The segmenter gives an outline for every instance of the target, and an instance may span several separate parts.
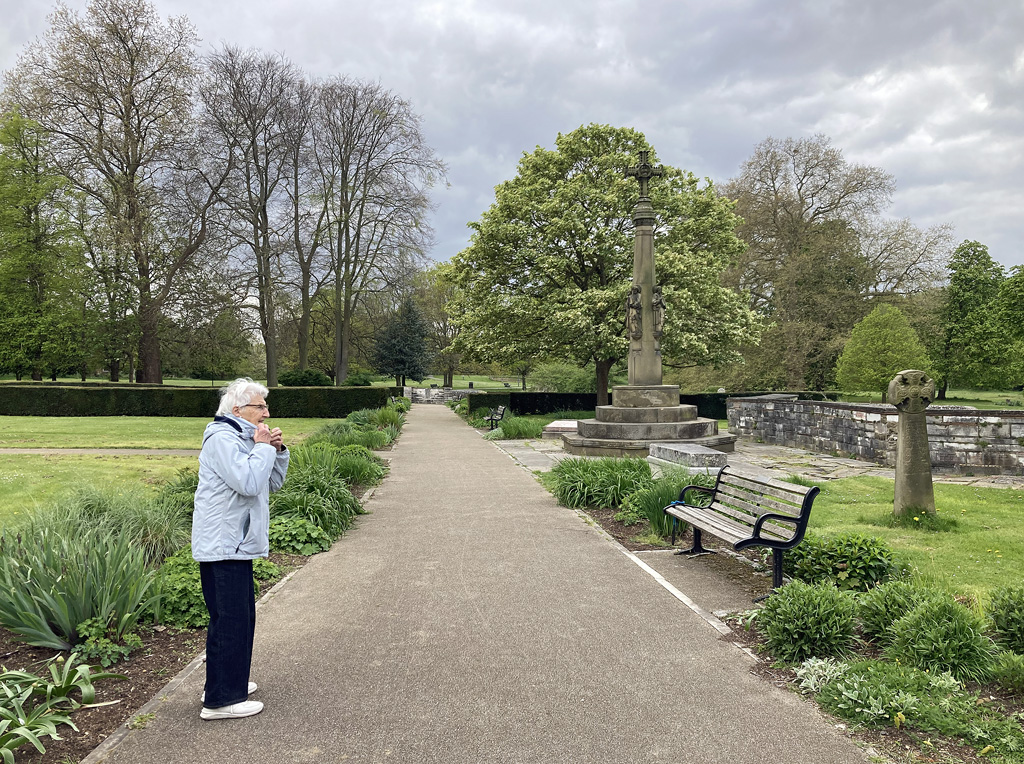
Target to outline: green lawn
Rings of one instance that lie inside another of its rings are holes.
[[[853,532],[881,537],[917,568],[923,580],[932,584],[985,599],[990,591],[1000,585],[1020,583],[1024,564],[1024,490],[985,488],[935,483],[934,490],[939,517],[954,518],[958,526],[952,531],[938,532],[887,526],[885,521],[892,516],[894,482],[882,478],[856,477],[821,483],[822,492],[816,500],[811,515],[810,530],[824,533]]]
[[[95,448],[200,449],[203,430],[212,419],[204,417],[49,417],[4,416],[0,418],[0,448]],[[284,434],[286,443],[296,443],[324,423],[324,419],[292,418],[271,418],[266,421],[270,427],[280,427]]]
[[[127,452],[123,455],[42,455],[0,454],[0,528],[18,524],[37,508],[50,503],[76,486],[86,484],[157,484],[171,477],[181,468],[198,466],[196,457],[151,455]]]
[[[934,401],[934,405],[943,405],[954,406],[958,405],[974,407],[980,409],[1010,409],[1024,406],[1024,392],[1017,391],[948,390],[946,399]],[[844,394],[840,397],[843,402],[857,402],[880,403],[884,402],[880,393],[873,393],[863,392]]]

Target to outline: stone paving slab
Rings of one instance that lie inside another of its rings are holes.
[[[728,463],[750,469],[795,475],[813,480],[827,480],[861,476],[874,476],[894,479],[894,469],[859,460],[816,453],[801,449],[755,442],[751,439],[741,438],[735,443],[735,452],[726,455]],[[541,440],[518,440],[514,441],[491,441],[500,449],[527,469],[545,471],[551,469],[558,461],[569,456],[563,452],[559,441]],[[987,487],[1024,489],[1024,476],[994,475],[964,476],[934,472],[933,482]]]

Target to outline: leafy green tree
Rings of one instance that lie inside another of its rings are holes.
[[[1006,378],[1009,385],[1018,387],[1024,384],[1024,266],[1015,266],[1008,277],[1001,283],[995,306],[994,318],[999,324],[1010,345],[1006,355],[1008,359]]]
[[[461,331],[456,345],[476,359],[512,365],[555,356],[570,359],[579,366],[595,363],[598,401],[607,403],[609,370],[628,353],[624,305],[632,274],[633,246],[632,212],[638,193],[636,182],[623,176],[626,168],[635,164],[638,150],[652,150],[642,133],[631,129],[592,124],[557,137],[553,151],[539,147],[521,158],[516,177],[497,186],[494,203],[472,227],[472,244],[451,260],[459,292],[449,308]],[[654,230],[657,278],[662,284],[666,306],[662,353],[677,364],[715,363],[733,359],[736,346],[757,336],[757,323],[742,295],[721,285],[720,278],[726,263],[744,248],[733,232],[737,223],[729,202],[719,197],[710,183],[701,187],[694,175],[666,166],[662,178],[651,181],[650,193],[657,218]]]
[[[51,166],[46,137],[36,124],[13,112],[0,121],[0,304],[4,305],[0,318],[0,367],[19,375],[30,372],[34,380],[46,373],[52,376],[82,367],[89,352],[85,326],[87,319],[84,291],[88,276],[80,244],[69,221],[68,209],[73,200],[67,181]]]
[[[967,240],[955,249],[949,263],[949,278],[942,315],[944,334],[941,352],[936,361],[936,372],[940,398],[944,398],[946,389],[953,385],[965,387],[999,387],[1005,383],[1005,376],[1008,344],[1003,324],[997,312],[997,300],[1005,277],[1002,267],[991,258],[985,245]]]
[[[920,230],[905,220],[890,220],[880,217],[890,202],[895,180],[880,168],[848,162],[825,135],[801,139],[767,139],[757,145],[738,176],[723,186],[724,195],[737,200],[736,211],[743,220],[737,232],[750,246],[731,262],[725,283],[747,290],[753,307],[770,323],[759,346],[744,349],[745,367],[736,371],[741,389],[788,388],[823,389],[832,385],[832,372],[845,337],[879,299],[888,302],[933,286],[939,279],[951,245],[949,226]]]
[[[892,306],[883,304],[876,307],[871,313],[855,326],[840,356],[836,371],[837,382],[841,389],[851,392],[865,390],[881,391],[883,400],[889,383],[898,372],[908,369],[929,370],[930,363],[926,350],[903,312]]]
[[[379,373],[396,378],[396,384],[404,387],[406,379],[421,380],[427,376],[430,357],[427,345],[428,327],[415,303],[410,299],[404,300],[392,321],[388,322],[377,338],[375,350],[375,368]]]

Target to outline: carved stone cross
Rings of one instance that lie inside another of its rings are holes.
[[[888,385],[888,401],[900,411],[897,426],[897,448],[895,469],[894,512],[898,517],[913,511],[931,514],[935,513],[934,493],[931,470],[930,448],[927,431],[926,410],[936,395],[934,381],[921,370],[903,370]]]
[[[663,166],[652,166],[649,161],[649,151],[643,150],[639,152],[639,165],[634,167],[630,167],[625,170],[625,177],[636,177],[640,185],[640,199],[649,199],[648,186],[650,178],[663,176],[664,172]]]

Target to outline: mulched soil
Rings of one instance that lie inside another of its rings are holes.
[[[62,740],[42,739],[46,752],[40,755],[29,743],[16,750],[16,764],[63,764],[70,761],[80,761],[107,737],[122,725],[130,723],[138,710],[199,654],[205,649],[206,629],[188,630],[157,627],[142,632],[143,647],[134,651],[127,659],[105,669],[97,665],[95,671],[108,671],[125,675],[127,680],[106,679],[96,683],[96,703],[118,701],[112,705],[80,709],[72,714],[71,719],[78,728],[78,733],[66,726],[57,727]],[[62,653],[52,649],[29,646],[15,640],[10,632],[0,628],[0,665],[10,669],[26,670],[39,675],[45,674],[38,664]],[[308,558],[292,555],[271,554],[271,559],[287,572],[302,566]],[[272,583],[261,582],[261,595],[271,587]]]

